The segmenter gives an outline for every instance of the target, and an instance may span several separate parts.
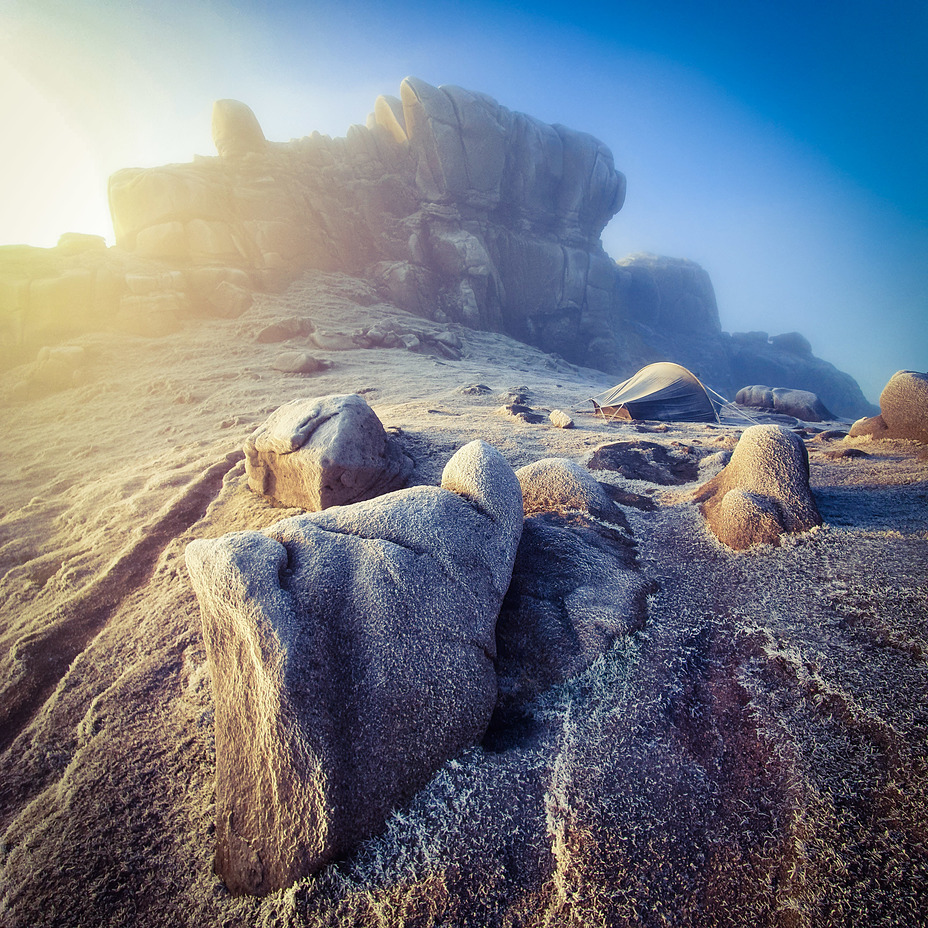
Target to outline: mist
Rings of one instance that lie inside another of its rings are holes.
[[[852,374],[872,402],[896,369],[925,369],[928,355],[928,193],[919,159],[928,130],[928,14],[920,3],[895,4],[890,12],[863,4],[819,3],[813,13],[792,2],[765,13],[726,3],[696,14],[683,4],[613,5],[607,15],[591,4],[534,4],[531,15],[491,3],[419,4],[231,2],[125,5],[81,0],[71,3],[7,3],[0,14],[1,115],[13,143],[2,153],[0,242],[50,246],[65,231],[92,232],[113,241],[106,200],[106,178],[120,168],[191,160],[195,154],[213,154],[208,120],[213,100],[231,96],[252,106],[269,140],[283,141],[318,131],[335,136],[364,121],[378,94],[395,94],[406,74],[487,93],[506,107],[595,135],[607,144],[628,180],[627,203],[603,233],[604,248],[615,258],[642,251],[694,259],[710,272],[725,331],[803,332],[816,354]]]

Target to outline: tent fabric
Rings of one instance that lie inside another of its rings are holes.
[[[591,399],[597,410],[607,417],[623,417],[623,410],[630,418],[666,421],[697,421],[718,422],[717,411],[706,389],[694,374],[682,366],[672,362],[658,362],[646,366],[626,381]]]

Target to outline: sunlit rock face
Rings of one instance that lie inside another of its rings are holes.
[[[713,533],[722,543],[735,550],[742,550],[758,544],[780,544],[781,535],[806,531],[823,523],[811,491],[808,453],[802,440],[795,434],[777,425],[756,425],[745,430],[726,467],[696,491],[693,496]]]
[[[671,360],[690,368],[708,385],[730,396],[745,384],[767,383],[814,392],[839,416],[875,413],[851,377],[814,356],[802,335],[723,334],[711,281],[704,268],[682,259],[637,254],[615,263],[602,249],[601,231],[624,204],[625,182],[606,146],[591,135],[508,110],[487,95],[407,78],[396,96],[379,96],[365,125],[352,126],[343,139],[314,134],[284,143],[267,141],[255,114],[239,100],[217,101],[211,126],[218,156],[197,158],[191,163],[119,171],[110,178],[109,197],[117,248],[74,255],[87,244],[74,239],[23,265],[19,252],[0,255],[0,352],[42,345],[43,333],[112,325],[137,334],[157,337],[177,330],[191,314],[234,318],[249,310],[254,289],[278,291],[309,270],[343,272],[372,283],[382,299],[431,320],[502,332],[574,362],[608,371],[621,380],[651,361]]]
[[[928,373],[909,371],[898,371],[890,379],[880,395],[880,415],[856,421],[849,432],[851,437],[870,436],[876,438],[900,438],[928,443]]]
[[[418,314],[509,334],[582,363],[630,363],[617,336],[616,267],[601,247],[600,232],[625,201],[625,177],[615,169],[610,149],[590,135],[510,111],[485,95],[407,78],[398,97],[379,97],[366,126],[352,126],[343,140],[317,134],[283,144],[266,142],[255,115],[243,104],[226,100],[216,104],[213,127],[219,158],[199,158],[192,164],[120,171],[111,178],[109,193],[118,246],[136,254],[177,264],[232,266],[248,269],[258,286],[276,287],[309,268],[340,271],[374,278],[386,298]]]

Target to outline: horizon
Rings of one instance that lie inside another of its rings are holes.
[[[214,99],[233,97],[252,107],[268,139],[281,142],[314,132],[343,137],[350,124],[363,123],[378,94],[396,94],[405,75],[486,93],[507,108],[589,133],[605,142],[628,181],[627,203],[603,232],[603,246],[614,260],[639,251],[695,260],[710,273],[724,331],[802,332],[818,356],[853,375],[871,403],[896,369],[925,370],[928,353],[928,187],[922,174],[928,123],[928,8],[921,4],[826,3],[811,11],[789,3],[774,11],[730,3],[702,12],[676,2],[601,12],[592,4],[538,4],[530,17],[495,3],[402,3],[385,10],[368,2],[298,4],[274,2],[137,3],[129,10],[107,0],[30,4],[15,0],[0,7],[4,125],[16,143],[3,151],[0,244],[52,245],[66,231],[98,234],[114,242],[106,195],[106,177],[123,167],[146,167],[213,154],[209,113]]]

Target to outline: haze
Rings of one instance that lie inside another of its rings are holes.
[[[530,14],[493,3],[252,2],[120,3],[113,0],[58,2],[0,2],[0,114],[6,137],[0,153],[0,242],[51,246],[64,231],[94,232],[112,241],[105,179],[120,168],[191,160],[194,154],[213,154],[209,125],[212,100],[232,96],[252,106],[268,138],[281,141],[318,131],[342,136],[351,123],[363,123],[379,93],[395,93],[406,74],[487,93],[509,108],[591,133],[606,142],[628,180],[628,202],[604,233],[605,248],[615,258],[640,250],[691,258],[706,267],[716,287],[723,329],[803,332],[817,355],[850,372],[873,401],[894,371],[928,367],[928,191],[924,159],[928,137],[928,7],[922,2],[714,3],[708,11],[686,3],[533,4]]]

